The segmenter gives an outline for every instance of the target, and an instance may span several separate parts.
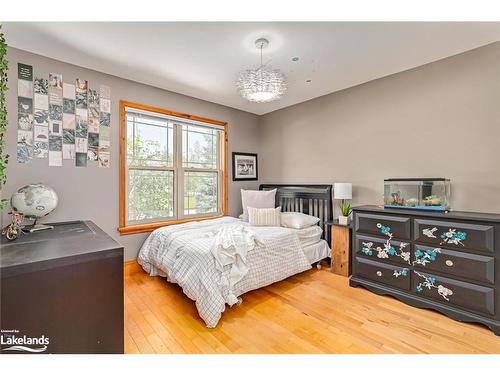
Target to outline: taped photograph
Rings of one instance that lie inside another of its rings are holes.
[[[76,134],[75,132],[76,137],[85,138],[87,138],[88,130],[88,124],[86,120],[77,116],[76,121]]]
[[[69,159],[71,160],[75,159],[75,145],[73,144],[63,144],[63,159]]]
[[[35,109],[49,110],[49,99],[48,95],[34,93],[34,105]]]
[[[37,94],[48,95],[48,80],[44,78],[35,78],[34,83],[34,93]]]
[[[75,130],[71,129],[64,129],[63,127],[63,143],[66,144],[74,144],[75,142]]]
[[[49,135],[49,151],[62,151],[62,137],[53,135]]]
[[[18,97],[18,113],[33,113],[33,99],[31,98]]]
[[[98,149],[94,147],[89,147],[87,153],[87,159],[90,161],[97,161],[98,159]]]
[[[66,83],[63,83],[63,98],[66,98],[71,100],[75,100],[75,85]]]
[[[26,97],[31,98],[33,97],[33,82],[31,81],[22,80],[18,80],[18,96]]]
[[[100,104],[100,110],[101,112],[105,112],[110,113],[111,111],[111,103],[110,99],[101,99]]]
[[[35,141],[44,142],[48,142],[49,133],[48,128],[47,126],[41,126],[35,125],[34,128],[34,137]]]
[[[99,108],[99,94],[97,90],[92,90],[91,88],[88,92],[88,104],[89,108],[93,107],[94,108]]]
[[[48,154],[49,162],[49,166],[59,167],[63,165],[62,158],[62,151],[53,151],[49,150]]]
[[[63,128],[68,129],[75,129],[76,127],[76,119],[75,115],[67,114],[63,114]]]
[[[110,125],[110,113],[102,112],[100,114],[100,125],[103,126],[109,127]]]
[[[109,153],[110,151],[110,141],[108,140],[100,140],[99,142],[99,146],[98,150],[100,154],[103,153]]]
[[[49,134],[51,135],[62,136],[62,123],[61,121],[49,120]]]
[[[48,142],[47,140],[45,141],[35,141],[34,144],[34,148],[33,152],[35,157],[38,158],[47,158],[48,154]]]
[[[33,128],[34,118],[32,114],[19,113],[18,116],[18,129],[26,131],[31,131]]]
[[[20,163],[30,163],[33,157],[33,131],[23,131],[19,130],[17,138],[17,161]]]
[[[99,163],[99,167],[104,168],[109,168],[110,164],[110,153],[99,153],[98,158]]]
[[[53,73],[49,73],[49,84],[48,88],[49,96],[49,101],[51,104],[60,105],[62,106],[62,101],[63,95],[62,97],[63,92],[62,87],[62,75]]]
[[[87,109],[88,107],[88,83],[86,80],[78,79],[76,81],[76,96],[75,94],[76,100],[76,108]]]
[[[36,109],[35,108],[34,117],[34,123],[35,125],[39,125],[48,126],[49,117],[49,113],[48,110]]]
[[[75,155],[75,163],[76,167],[86,167],[87,165],[87,155],[86,151],[85,153],[76,152]]]
[[[49,119],[52,120],[62,121],[62,106],[58,105],[50,104],[49,107]]]
[[[86,154],[88,147],[88,143],[87,138],[83,138],[75,137],[75,151],[78,152],[84,153]]]
[[[64,98],[63,99],[63,112],[66,113],[71,114],[75,114],[75,100]]]
[[[109,86],[101,85],[100,88],[100,96],[101,100],[102,98],[106,99],[110,99],[110,88]]]

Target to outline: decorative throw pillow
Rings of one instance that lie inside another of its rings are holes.
[[[271,226],[280,227],[281,221],[281,207],[273,208],[259,208],[247,207],[248,210],[249,224],[255,226]]]
[[[281,215],[281,226],[289,228],[300,229],[306,228],[317,224],[320,220],[319,218],[309,215],[303,213],[295,212],[282,212]]]
[[[275,208],[275,197],[277,189],[267,191],[263,190],[261,191],[247,190],[241,189],[241,197],[242,201],[243,213],[240,217],[243,221],[248,221],[248,216],[247,207],[262,208]]]

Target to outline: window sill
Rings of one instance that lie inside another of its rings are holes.
[[[200,221],[218,218],[225,216],[221,214],[219,215],[209,216],[194,218],[188,218],[179,220],[175,220],[159,222],[140,224],[125,226],[117,228],[121,235],[135,234],[139,233],[150,232],[156,229],[166,226],[196,221]]]

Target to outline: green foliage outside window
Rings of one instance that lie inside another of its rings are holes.
[[[129,165],[128,221],[134,221],[161,218],[167,219],[175,215],[174,188],[176,183],[173,171],[159,168],[148,168],[163,166],[173,167],[173,150],[166,147],[162,148],[158,140],[146,139],[139,134],[132,137],[129,132],[127,139],[127,158]],[[179,198],[184,200],[184,215],[192,215],[212,213],[217,212],[218,204],[218,174],[216,170],[210,171],[194,171],[187,169],[184,175],[184,196]],[[197,140],[188,146],[185,142],[183,147],[189,147],[189,160],[182,160],[184,166],[194,163],[204,165],[212,165],[216,156],[216,143],[212,134],[204,134],[201,142]],[[134,169],[130,166],[142,168]]]

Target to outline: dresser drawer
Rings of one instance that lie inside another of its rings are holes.
[[[390,238],[395,238],[405,240],[409,240],[411,237],[411,231],[410,218],[394,216],[372,214],[360,213],[355,214],[355,232],[362,232],[368,234],[374,234]]]
[[[411,245],[407,242],[403,242],[395,240],[390,240],[387,238],[383,239],[381,238],[356,234],[355,237],[355,243],[354,248],[357,255],[372,258],[378,261],[388,261],[400,264],[404,266],[411,265]]]
[[[415,244],[414,247],[412,264],[418,269],[426,270],[426,272],[436,271],[457,277],[461,277],[476,281],[494,284],[494,269],[495,259],[492,257],[450,250],[442,248],[425,246],[423,245]]]
[[[410,289],[410,269],[399,267],[370,260],[359,257],[356,257],[356,275],[378,282],[398,288],[408,290]]]
[[[489,225],[471,224],[423,219],[414,219],[414,240],[420,242],[427,243],[450,248],[463,248],[488,252],[494,252],[494,227]]]
[[[467,309],[492,315],[495,313],[494,300],[494,289],[478,285],[438,276],[415,270],[413,277],[412,288],[417,294],[448,304],[459,306]]]

